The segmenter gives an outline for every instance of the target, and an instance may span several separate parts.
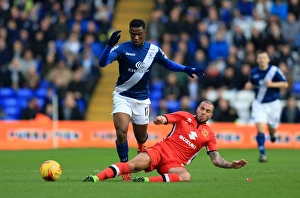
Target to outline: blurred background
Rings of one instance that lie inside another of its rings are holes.
[[[122,30],[120,43],[129,40],[129,23],[134,17],[145,20],[147,27],[147,41],[158,45],[172,61],[188,66],[207,69],[204,77],[191,79],[186,74],[170,72],[159,65],[154,65],[151,74],[151,116],[181,110],[193,112],[201,100],[211,100],[215,105],[215,112],[211,122],[222,122],[251,123],[250,110],[254,94],[246,85],[250,71],[255,65],[255,52],[260,49],[267,51],[273,64],[281,68],[289,83],[289,88],[281,90],[281,100],[284,107],[281,123],[300,123],[300,0],[237,0],[233,1],[201,0],[68,0],[61,1],[57,0],[0,0],[0,120],[31,120],[42,114],[52,119],[55,112],[59,120],[76,120],[111,121],[112,93],[118,74],[117,62],[100,69],[98,65],[98,59],[109,37],[114,30]],[[57,98],[58,104],[52,102]]]

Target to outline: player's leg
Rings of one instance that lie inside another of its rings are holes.
[[[278,127],[281,115],[282,107],[281,102],[279,100],[273,101],[275,102],[270,103],[269,113],[268,120],[268,129],[270,137],[270,140],[273,144],[276,140],[276,136],[275,135],[277,127]]]
[[[122,162],[127,162],[129,158],[128,154],[129,152],[129,150],[127,138],[127,133],[130,120],[130,116],[128,114],[122,113],[114,113],[113,116],[114,124],[116,131],[117,137],[116,144],[117,152],[121,163]],[[131,174],[129,173],[125,173],[127,174],[122,175],[123,181],[131,181]]]
[[[112,165],[107,168],[99,173],[95,175],[90,175],[83,179],[83,181],[88,182],[96,182],[116,177],[121,175],[125,175],[131,173],[139,172],[140,171],[148,168],[151,161],[149,156],[148,153],[144,152],[138,155],[129,161],[125,163],[120,162]]]
[[[267,161],[265,149],[265,133],[267,122],[267,117],[268,119],[267,113],[264,106],[260,103],[256,101],[255,100],[252,104],[252,110],[251,115],[254,120],[256,127],[257,131],[256,142],[257,140],[258,149],[260,154],[259,161],[261,162],[265,162]]]
[[[113,101],[113,110],[112,115],[113,113],[113,119],[117,137],[116,144],[117,152],[121,163],[122,162],[127,162],[129,157],[128,158],[129,147],[128,149],[127,135],[128,127],[131,119],[132,113],[131,107],[130,104],[127,99],[118,95],[119,94],[114,94]],[[131,179],[131,174],[127,174],[123,176],[123,180],[126,181],[130,181]]]
[[[145,151],[146,148],[145,143],[147,140],[148,136],[147,132],[148,124],[144,125],[138,125],[133,123],[132,126],[133,124],[133,129],[135,137],[137,141],[138,147],[138,151],[136,152],[140,153],[144,151]]]
[[[261,123],[256,123],[256,127],[258,132],[256,138],[257,143],[258,145],[258,149],[260,153],[259,161],[262,162],[267,162],[267,159],[265,149],[265,135],[266,123],[259,122]]]
[[[134,134],[137,141],[138,147],[138,153],[145,151],[145,143],[147,140],[148,136],[147,131],[149,120],[149,104],[145,103],[135,103],[134,107],[132,110],[132,122]]]
[[[190,181],[191,176],[189,172],[183,167],[179,164],[169,165],[171,164],[167,164],[158,168],[158,172],[161,174],[159,176],[143,177],[137,177],[133,178],[133,181],[136,182],[186,182]],[[170,169],[167,171],[165,170]]]
[[[117,138],[116,142],[117,152],[120,159],[120,162],[127,162],[128,160],[128,150],[127,134],[128,128],[130,121],[130,116],[127,114],[118,112],[113,114],[113,120],[116,132]]]
[[[275,129],[272,125],[268,125],[268,129],[270,137],[270,141],[273,143],[276,142],[276,138],[277,139],[275,135],[276,133],[276,127]]]

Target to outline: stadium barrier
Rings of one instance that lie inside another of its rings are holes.
[[[116,137],[114,127],[112,122],[99,122],[77,121],[70,122],[64,121],[57,122],[55,129],[53,123],[48,121],[2,121],[0,124],[0,150],[12,150],[35,149],[69,148],[86,148],[90,147],[97,148],[115,148],[115,141]],[[256,131],[255,127],[251,125],[238,125],[231,123],[214,123],[209,125],[213,130],[215,132],[219,148],[238,148],[242,149],[251,148],[257,148],[256,141],[255,142]],[[292,124],[281,124],[277,132],[278,141],[273,144],[268,140],[266,144],[266,148],[293,149],[300,149],[300,125]],[[163,138],[170,132],[172,125],[162,125],[158,126],[150,123],[148,131],[149,137],[147,142],[147,146],[152,145]],[[136,143],[132,130],[132,126],[130,126],[128,134],[129,147],[136,147]],[[266,134],[267,141],[270,136]]]

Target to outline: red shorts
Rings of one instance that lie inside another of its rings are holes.
[[[149,166],[146,170],[145,168],[145,172],[150,172],[156,169],[159,174],[167,174],[170,168],[180,167],[184,167],[183,164],[172,155],[172,151],[171,150],[167,150],[158,145],[155,145],[155,146],[147,148],[146,151],[150,157],[151,161]]]

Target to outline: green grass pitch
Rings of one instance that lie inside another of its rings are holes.
[[[209,158],[206,154],[205,150],[201,151],[194,161],[190,165],[186,166],[192,176],[191,182],[185,183],[144,183],[122,182],[121,177],[97,183],[85,183],[81,181],[87,174],[95,174],[117,161],[117,154],[115,149],[60,149],[56,150],[22,151],[0,151],[0,197],[5,198],[78,198],[107,198],[130,198],[134,197],[149,198],[180,198],[184,197],[193,198],[226,197],[230,198],[235,197],[251,197],[256,198],[263,197],[278,198],[276,197],[292,198],[300,197],[300,163],[299,150],[267,150],[269,163],[258,163],[258,152],[256,149],[250,150],[235,150],[219,149],[221,156],[228,160],[244,158],[249,162],[247,167],[237,170],[228,170],[214,167]],[[57,181],[53,182],[47,182],[42,179],[39,174],[39,168],[42,162],[51,159],[58,161],[61,164],[63,171],[61,178]],[[156,171],[148,174],[142,172],[132,175],[157,175]],[[136,149],[130,149],[130,158],[136,154]],[[252,178],[252,182],[246,182],[247,177]]]

